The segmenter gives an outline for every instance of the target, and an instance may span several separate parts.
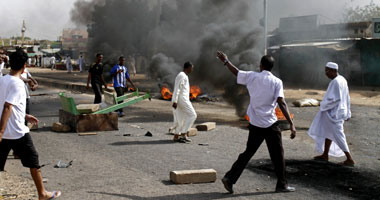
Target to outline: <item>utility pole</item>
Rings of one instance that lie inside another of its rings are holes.
[[[23,47],[24,41],[24,34],[26,30],[25,23],[24,19],[23,22],[23,23],[21,31],[22,33],[22,40],[21,47]]]
[[[264,55],[268,54],[267,53],[267,0],[264,0]]]

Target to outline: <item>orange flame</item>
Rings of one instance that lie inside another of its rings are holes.
[[[190,100],[193,100],[197,98],[197,96],[198,96],[202,93],[200,88],[197,86],[194,85],[190,87]]]
[[[168,100],[170,100],[172,97],[172,92],[165,86],[163,86],[161,90],[161,94],[163,99]]]
[[[283,120],[287,120],[286,118],[279,107],[278,106],[275,110],[275,111],[277,118],[279,121]],[[248,115],[245,115],[244,118],[245,120],[250,121],[250,119]],[[293,114],[289,112],[292,119],[294,118],[294,115]]]

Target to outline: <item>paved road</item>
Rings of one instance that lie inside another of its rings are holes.
[[[314,154],[312,142],[305,134],[306,130],[318,108],[310,108],[306,111],[300,109],[292,108],[293,112],[299,117],[299,134],[295,140],[289,140],[289,132],[284,132],[283,138],[290,184],[297,187],[297,192],[285,194],[273,193],[276,181],[265,144],[263,144],[235,186],[236,195],[227,195],[220,180],[244,148],[247,137],[246,122],[239,122],[235,116],[232,108],[222,103],[194,103],[199,116],[196,123],[207,121],[217,121],[217,129],[209,132],[200,132],[198,136],[192,138],[193,142],[189,144],[172,143],[172,136],[167,134],[167,130],[171,123],[170,102],[155,99],[151,102],[145,101],[125,109],[127,116],[119,119],[119,131],[100,132],[95,136],[79,136],[74,133],[55,133],[50,131],[51,123],[58,121],[58,111],[60,104],[57,94],[59,89],[40,88],[35,94],[44,94],[40,96],[32,96],[32,113],[40,119],[40,130],[31,133],[40,156],[41,164],[48,164],[42,169],[44,177],[48,178],[47,189],[59,189],[63,191],[62,199],[78,200],[83,199],[131,199],[135,200],[146,199],[359,199],[363,197],[363,192],[374,192],[379,182],[376,178],[380,162],[372,157],[368,159],[357,159],[364,164],[354,169],[338,167],[334,164],[338,159],[329,164],[309,161]],[[198,169],[213,168],[218,172],[218,179],[216,183],[202,184],[173,185],[169,180],[169,172],[173,170]],[[19,161],[10,160],[7,164],[6,169],[11,172],[21,174],[26,177],[30,177],[28,171],[22,168]],[[70,93],[75,97],[76,103],[90,103],[94,100],[92,95]],[[67,162],[74,160],[73,165],[66,169],[57,169],[52,167],[60,160]],[[363,183],[355,183],[355,179],[370,181],[368,191],[361,188]],[[147,131],[153,132],[153,137],[144,136]],[[376,126],[376,122],[368,122],[366,126]],[[353,109],[366,109],[370,113],[372,108],[358,108],[354,106]],[[359,123],[362,118],[358,117],[352,124]],[[380,150],[376,150],[370,155],[377,156]],[[207,143],[209,146],[200,146],[199,143]],[[126,132],[132,135],[128,137],[122,135]],[[353,155],[362,154],[361,150]]]

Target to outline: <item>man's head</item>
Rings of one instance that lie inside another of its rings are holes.
[[[28,55],[20,48],[17,48],[15,52],[10,55],[10,65],[12,70],[14,71],[18,71],[22,70],[23,71],[25,69],[26,63],[28,59]]]
[[[120,56],[119,59],[119,64],[120,66],[124,66],[126,60],[124,56]]]
[[[96,63],[98,63],[98,64],[102,62],[103,58],[103,54],[99,53],[97,53],[96,56]]]
[[[184,66],[184,70],[183,71],[187,74],[189,74],[193,71],[194,65],[189,61],[185,63]]]
[[[334,79],[338,74],[338,64],[337,64],[333,62],[328,62],[325,67],[325,72],[326,76],[330,79]]]
[[[272,56],[266,55],[262,57],[260,63],[260,71],[266,70],[267,71],[271,71],[274,65],[275,60],[274,59]]]

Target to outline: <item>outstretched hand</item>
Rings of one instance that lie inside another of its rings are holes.
[[[226,54],[221,51],[217,51],[217,57],[223,62],[226,60],[228,60],[228,58]]]

